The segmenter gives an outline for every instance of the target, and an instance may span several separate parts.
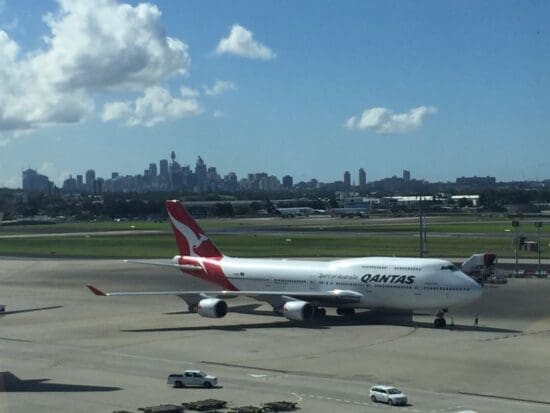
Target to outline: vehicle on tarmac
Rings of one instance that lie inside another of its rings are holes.
[[[128,261],[141,264],[171,267],[217,285],[221,291],[192,291],[188,290],[105,292],[92,285],[87,285],[93,294],[100,296],[135,296],[168,295],[180,297],[188,304],[189,311],[210,318],[224,317],[228,311],[226,299],[244,296],[268,303],[273,307],[274,312],[294,321],[305,321],[326,315],[326,307],[336,308],[337,314],[350,317],[359,309],[399,311],[432,310],[437,314],[433,324],[438,329],[446,326],[444,315],[450,307],[463,305],[479,298],[482,293],[482,287],[450,262],[442,259],[423,258],[371,257],[343,259],[328,261],[277,259],[252,259],[228,257],[221,253],[179,201],[168,200],[166,206],[180,254],[173,257],[172,262]]]
[[[167,379],[167,384],[171,385],[178,388],[189,386],[197,386],[210,388],[217,385],[217,377],[209,375],[200,370],[186,370],[181,374],[170,374]]]
[[[370,397],[373,402],[382,402],[387,403],[391,405],[408,405],[408,399],[406,395],[396,388],[391,386],[383,385],[375,385],[370,388]]]

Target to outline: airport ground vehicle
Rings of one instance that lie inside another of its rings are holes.
[[[371,387],[370,392],[370,397],[373,402],[383,402],[387,403],[391,405],[408,405],[408,399],[406,395],[396,388],[391,386],[383,385],[376,385]]]
[[[370,257],[342,259],[332,261],[257,259],[235,258],[223,255],[178,200],[168,200],[166,206],[180,254],[173,257],[171,262],[131,261],[140,264],[170,267],[217,285],[221,291],[192,291],[188,290],[105,292],[92,285],[87,286],[96,296],[134,296],[167,295],[178,296],[188,304],[189,311],[210,318],[223,318],[228,312],[227,299],[242,296],[269,303],[276,313],[294,321],[304,321],[323,316],[326,307],[336,308],[338,314],[352,317],[356,309],[371,309],[396,311],[433,310],[437,314],[433,324],[438,329],[446,326],[444,315],[451,306],[466,304],[479,298],[483,292],[481,286],[449,261],[429,258]]]
[[[212,387],[217,385],[217,377],[209,375],[200,370],[185,370],[183,374],[172,374],[168,376],[167,380],[167,384],[171,384],[175,387],[196,386],[207,387]]]

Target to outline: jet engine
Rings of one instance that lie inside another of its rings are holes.
[[[299,321],[308,320],[314,317],[314,309],[313,305],[307,302],[303,301],[290,301],[284,304],[282,311],[282,315],[291,320]]]
[[[207,298],[199,301],[197,306],[197,310],[198,314],[204,317],[213,318],[220,318],[224,317],[227,313],[228,306],[226,302],[220,299],[214,298]]]

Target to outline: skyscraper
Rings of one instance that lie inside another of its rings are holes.
[[[196,184],[198,192],[204,192],[205,190],[207,179],[207,168],[205,163],[201,157],[199,156],[196,163],[195,168],[195,172]]]
[[[410,182],[411,176],[410,171],[406,170],[403,170],[403,180],[408,182],[409,180]]]
[[[345,171],[344,176],[344,185],[347,189],[348,188],[351,186],[351,175],[349,171]]]
[[[95,185],[95,170],[91,169],[87,170],[85,175],[86,183],[86,191],[90,193],[94,193]]]
[[[22,172],[22,187],[24,191],[35,192],[48,192],[51,187],[53,187],[53,183],[49,181],[48,177],[40,174],[36,171],[30,168]]]
[[[366,185],[366,173],[364,169],[360,167],[358,177],[359,187],[365,187]]]
[[[167,189],[169,188],[170,180],[168,166],[168,160],[164,159],[161,159],[160,162],[159,184],[160,189]]]
[[[282,179],[282,186],[287,189],[292,189],[293,187],[293,177],[289,175],[285,175]]]

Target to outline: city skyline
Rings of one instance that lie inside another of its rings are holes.
[[[233,171],[220,172],[216,166],[209,166],[199,154],[193,169],[191,162],[179,164],[175,151],[171,151],[170,160],[165,158],[149,163],[142,173],[133,174],[121,171],[112,171],[105,177],[97,175],[95,169],[88,169],[73,173],[60,185],[51,182],[48,177],[31,168],[22,171],[22,189],[26,191],[49,192],[55,187],[66,193],[87,193],[98,194],[106,192],[129,192],[182,191],[198,193],[213,192],[221,192],[260,191],[269,192],[285,190],[309,190],[323,188],[334,190],[367,190],[369,185],[378,184],[388,189],[410,190],[431,184],[455,184],[465,187],[488,187],[499,183],[495,177],[485,176],[456,177],[454,181],[440,182],[413,178],[410,170],[402,169],[400,177],[396,174],[377,180],[368,180],[367,170],[360,168],[352,173],[348,170],[342,172],[341,179],[329,181],[321,181],[314,177],[306,181],[295,181],[293,176],[288,174],[278,177],[265,171],[247,173],[240,176]],[[547,185],[550,180],[546,180],[539,183]]]
[[[296,181],[341,179],[342,171],[365,168],[373,181],[410,169],[420,179],[445,182],[460,176],[498,176],[501,181],[550,179],[549,141],[550,120],[546,115],[550,102],[550,32],[546,30],[550,3],[542,1],[485,3],[470,1],[452,4],[435,1],[350,1],[342,3],[305,1],[295,3],[215,2],[191,0],[185,3],[160,0],[147,3],[104,0],[91,3],[83,0],[61,1],[0,0],[0,187],[18,187],[22,170],[31,167],[51,177],[57,185],[83,165],[94,165],[99,176],[107,176],[112,170],[139,171],[151,155],[172,148],[182,153],[201,154],[222,171],[234,170],[240,177],[252,170],[267,170],[277,176],[292,175]]]

